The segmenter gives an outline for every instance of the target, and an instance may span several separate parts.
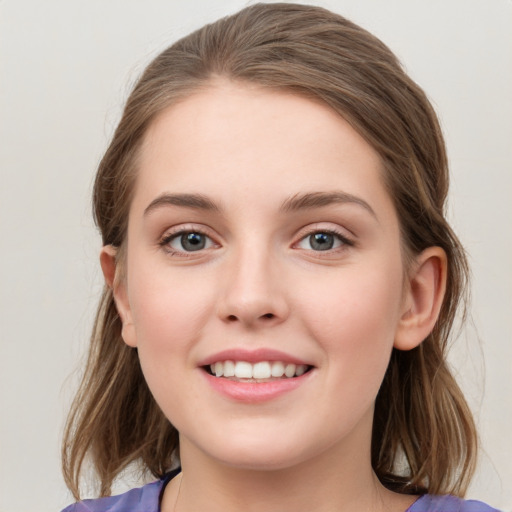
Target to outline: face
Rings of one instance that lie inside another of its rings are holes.
[[[369,453],[373,406],[403,314],[403,271],[398,220],[384,183],[378,154],[341,118],[325,106],[291,94],[267,91],[253,86],[219,82],[163,112],[148,130],[141,155],[140,168],[129,218],[125,280],[116,290],[116,299],[123,321],[123,338],[130,346],[136,346],[147,382],[158,404],[180,433],[181,450],[236,467],[268,469],[285,468],[331,453],[356,454]]]

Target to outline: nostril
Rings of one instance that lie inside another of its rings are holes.
[[[243,315],[230,314],[225,317],[225,321],[229,323],[233,323],[241,321],[244,323],[246,322],[251,323],[254,321],[261,320],[261,321],[272,320],[276,319],[278,317],[273,313],[264,313],[266,314],[257,315],[249,317],[249,315],[247,318]]]

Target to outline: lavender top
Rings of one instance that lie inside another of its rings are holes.
[[[129,491],[121,495],[96,499],[87,499],[67,507],[61,512],[160,512],[160,503],[165,485],[178,473],[176,471],[169,474],[163,479]],[[423,495],[404,512],[499,512],[499,511],[481,502],[472,500],[467,501],[451,496],[443,496]]]

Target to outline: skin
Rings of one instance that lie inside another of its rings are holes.
[[[393,493],[381,487],[370,465],[370,443],[374,403],[393,347],[407,350],[419,345],[433,327],[442,301],[446,277],[446,257],[440,248],[430,248],[416,257],[413,267],[404,270],[398,217],[383,182],[380,157],[350,125],[326,106],[294,95],[216,79],[210,87],[167,109],[153,122],[146,135],[130,214],[124,277],[116,280],[115,250],[105,246],[100,259],[107,282],[112,286],[123,325],[123,337],[128,346],[137,347],[145,378],[160,407],[179,432],[183,473],[166,488],[161,510],[245,510],[286,511],[405,510],[416,498]],[[219,393],[208,383],[199,362],[222,350],[239,348],[275,348],[307,362],[313,369],[299,387],[272,400],[244,404]],[[344,194],[340,199],[318,206],[289,208],[291,198],[312,193]],[[168,194],[199,194],[215,206],[180,205],[161,200],[163,195]],[[177,234],[183,231],[206,234],[205,249],[187,252]],[[318,251],[311,244],[310,234],[335,232],[333,249]]]

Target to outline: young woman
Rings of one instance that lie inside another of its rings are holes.
[[[100,261],[107,285],[98,310],[86,373],[69,418],[63,449],[64,477],[78,500],[82,464],[90,456],[101,484],[100,494],[108,497],[113,479],[131,463],[137,463],[160,480],[120,496],[88,500],[69,506],[67,511],[310,511],[493,511],[481,502],[462,501],[475,464],[476,436],[471,414],[444,358],[455,313],[464,300],[467,266],[462,247],[443,216],[448,182],[446,151],[437,119],[422,90],[405,74],[394,55],[377,38],[342,17],[317,7],[289,4],[257,4],[195,32],[164,51],[148,66],[129,98],[121,120],[98,171],[94,193],[95,216],[104,241]]]

